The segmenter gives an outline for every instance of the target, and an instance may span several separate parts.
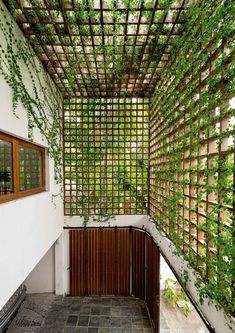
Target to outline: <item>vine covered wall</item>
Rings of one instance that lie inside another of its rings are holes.
[[[217,306],[222,306],[226,311],[231,313],[235,311],[233,280],[234,275],[232,261],[234,254],[233,238],[235,205],[234,200],[235,177],[234,172],[235,151],[234,140],[235,127],[234,42],[234,24],[233,20],[235,13],[233,1],[197,1],[201,4],[192,8],[189,12],[187,27],[179,41],[175,46],[169,63],[165,65],[155,91],[150,112],[150,214],[159,229],[172,240],[177,247],[177,253],[183,256],[197,272],[197,284],[202,302],[207,294]]]
[[[65,215],[97,215],[104,216],[128,214],[146,214],[147,202],[148,180],[148,118],[149,100],[141,98],[126,98],[84,99],[65,99],[64,104],[64,140],[65,162]]]
[[[21,111],[23,107],[27,114],[28,126],[28,140],[34,141],[34,130],[37,129],[48,147],[48,155],[54,160],[55,170],[55,177],[57,181],[61,182],[62,178],[62,120],[62,97],[49,76],[44,69],[42,65],[39,61],[35,53],[27,41],[20,35],[14,18],[10,16],[3,4],[0,4],[0,15],[2,19],[0,21],[0,74],[5,80],[11,89],[12,93],[12,110],[14,115],[18,118],[22,117]]]

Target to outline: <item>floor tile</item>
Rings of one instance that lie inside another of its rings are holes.
[[[78,326],[88,326],[89,320],[89,316],[86,316],[80,315],[78,321]]]
[[[43,298],[40,294],[34,296],[28,295],[26,301],[13,321],[7,332],[8,333],[99,333],[145,333],[145,329],[149,330],[150,325],[148,319],[144,302],[133,297],[71,297],[53,296]]]

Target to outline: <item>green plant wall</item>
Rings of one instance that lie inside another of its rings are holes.
[[[155,91],[150,112],[150,214],[159,229],[163,231],[173,241],[177,248],[177,254],[182,255],[197,272],[197,281],[202,302],[207,294],[217,306],[222,306],[226,311],[231,313],[235,310],[233,281],[234,275],[233,261],[234,255],[234,245],[233,241],[234,229],[234,169],[235,97],[234,72],[235,67],[234,54],[234,17],[235,13],[233,1],[196,1],[194,7],[189,10],[186,29],[177,43],[169,61],[162,70],[161,77]]]
[[[147,206],[148,176],[148,116],[149,100],[140,98],[110,99],[66,99],[64,103],[64,140],[65,162],[65,215],[80,215],[84,216],[93,215],[106,216],[122,214],[145,214]]]

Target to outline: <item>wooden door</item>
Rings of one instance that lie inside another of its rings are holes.
[[[120,229],[114,228],[112,229],[101,228],[97,229],[71,230],[70,234],[70,296],[96,295],[130,295],[130,242],[129,229]]]
[[[98,295],[133,295],[146,301],[151,316],[153,321],[155,332],[159,332],[159,310],[160,288],[160,254],[158,248],[151,237],[143,231],[130,228],[101,228],[95,229],[89,228],[89,229],[70,230],[70,296]]]

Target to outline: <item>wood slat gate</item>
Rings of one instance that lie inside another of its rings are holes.
[[[154,326],[156,333],[159,329],[159,299],[160,269],[159,264],[160,260],[160,256],[158,248],[151,237],[147,233],[137,229],[129,228],[90,228],[84,229],[70,230],[70,296],[100,295],[122,295],[126,296],[133,295],[145,301],[146,301]]]
[[[137,230],[132,230],[131,234],[132,242],[132,294],[139,298],[143,300],[145,300],[145,238],[146,234]]]
[[[71,230],[70,233],[70,295],[74,296],[95,295],[130,295],[130,229],[111,229],[99,228],[101,229]]]

